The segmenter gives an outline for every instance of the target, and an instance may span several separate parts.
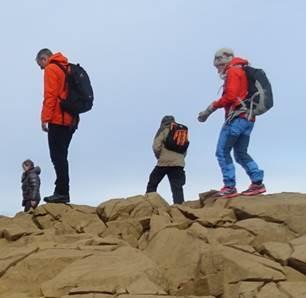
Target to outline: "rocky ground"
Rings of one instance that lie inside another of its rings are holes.
[[[157,194],[131,197],[126,199],[113,199],[103,203],[96,208],[87,206],[56,204],[43,204],[32,213],[28,214],[21,212],[12,218],[0,216],[0,298],[109,298],[113,297],[128,298],[214,297],[223,298],[269,298],[273,297],[286,298],[306,298],[306,194],[286,193],[247,198],[241,197],[230,200],[222,199],[214,200],[210,192],[201,194],[199,200],[171,206]]]

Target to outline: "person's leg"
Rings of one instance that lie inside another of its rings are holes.
[[[237,139],[237,136],[231,134],[231,124],[225,124],[222,128],[219,137],[217,145],[216,154],[217,159],[222,172],[223,178],[224,186],[229,187],[235,187],[236,183],[235,176],[235,169],[231,155],[231,151]]]
[[[250,138],[250,134],[247,130],[247,133],[240,136],[235,145],[234,146],[234,155],[236,162],[240,164],[244,169],[252,182],[253,183],[262,183],[264,175],[264,171],[259,169],[257,164],[248,153],[248,149]]]
[[[186,179],[185,172],[183,167],[168,167],[167,175],[169,180],[173,198],[174,203],[177,204],[181,204],[184,202],[184,198],[183,187],[186,183]]]
[[[166,174],[166,170],[165,167],[162,167],[156,166],[151,173],[149,177],[149,181],[147,185],[146,193],[155,192],[157,191],[157,188],[159,184]]]
[[[235,179],[235,168],[230,153],[235,146],[240,137],[247,132],[250,128],[250,121],[243,118],[238,117],[227,124],[225,124],[221,131],[218,143],[216,155],[217,157],[222,171],[224,183],[224,188],[220,189],[219,195],[229,197],[237,195],[237,191],[235,187],[236,182]]]
[[[54,193],[62,195],[69,195],[69,176],[68,153],[68,149],[72,138],[73,132],[69,127],[57,125],[50,124],[49,127],[48,137],[50,154],[51,159],[55,169],[56,174],[55,189]]]
[[[32,206],[31,205],[31,201],[27,200],[26,202],[25,200],[24,207],[24,212],[28,212],[31,208]]]
[[[36,209],[39,203],[38,201],[33,200],[29,202],[31,202],[31,207],[34,209]]]
[[[234,146],[234,156],[236,161],[243,167],[250,179],[252,183],[247,191],[241,193],[247,195],[252,195],[262,193],[266,191],[266,190],[263,184],[264,172],[263,170],[259,169],[257,163],[253,159],[248,153],[248,148],[250,140],[250,136],[254,125],[254,123],[245,119],[243,119],[245,122],[245,129],[237,141]]]

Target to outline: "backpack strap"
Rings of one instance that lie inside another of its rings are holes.
[[[68,72],[68,71],[63,65],[55,61],[52,61],[48,64],[53,64],[58,66],[65,74],[66,76]]]
[[[177,126],[176,122],[172,122],[170,125],[170,130],[171,130],[176,126]]]
[[[65,84],[64,82],[65,86],[66,86],[68,82],[67,79],[68,72],[68,68],[66,68],[61,64],[55,61],[52,61],[48,64],[53,64],[57,66],[64,72],[65,76]],[[69,63],[68,66],[69,68]]]
[[[67,78],[68,70],[61,64],[55,61],[52,61],[48,64],[53,64],[57,66],[64,72],[65,76],[64,86],[67,88],[68,84]],[[62,114],[62,121],[64,124],[64,119],[65,115],[63,110],[61,108]],[[60,102],[64,100],[63,99],[59,97],[59,100]]]
[[[65,76],[65,80],[64,85],[67,86],[68,86],[68,81],[67,77],[68,73],[68,68],[66,68],[61,64],[55,61],[52,61],[48,64],[53,64],[57,66],[64,72]],[[69,63],[68,66],[69,68]]]

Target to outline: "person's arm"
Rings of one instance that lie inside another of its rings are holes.
[[[29,182],[31,189],[31,193],[30,198],[31,196],[31,200],[36,200],[37,196],[37,195],[39,192],[39,190],[40,184],[38,175],[34,173],[30,173],[29,176]]]
[[[42,124],[44,124],[49,123],[52,118],[57,103],[59,91],[58,88],[59,84],[58,83],[58,78],[55,71],[49,66],[50,67],[46,67],[44,74],[44,98],[41,116],[41,120]]]
[[[160,155],[164,141],[167,136],[169,132],[169,128],[165,128],[157,137],[155,137],[153,144],[153,151],[156,158],[158,159]]]
[[[241,79],[239,73],[239,69],[237,69],[233,67],[234,68],[230,68],[227,72],[227,77],[225,83],[224,92],[221,98],[214,102],[213,101],[213,106],[215,109],[222,108],[228,105],[232,105],[238,103],[241,85]]]

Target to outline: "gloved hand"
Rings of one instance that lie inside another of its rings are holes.
[[[205,122],[208,118],[216,109],[215,107],[214,109],[213,103],[207,107],[207,109],[199,113],[198,117],[198,121],[201,122]]]

